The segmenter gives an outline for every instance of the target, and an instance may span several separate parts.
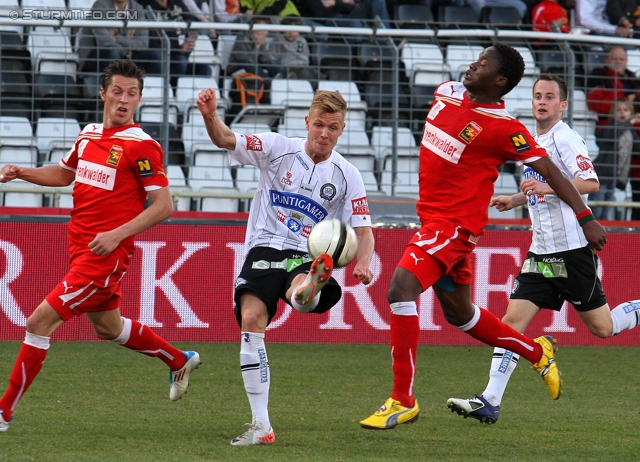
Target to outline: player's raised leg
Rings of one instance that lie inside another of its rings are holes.
[[[312,263],[309,272],[299,285],[295,286],[293,290],[293,296],[290,303],[299,311],[306,312],[312,311],[318,305],[320,292],[325,285],[329,282],[333,268],[333,259],[327,254],[320,254]]]

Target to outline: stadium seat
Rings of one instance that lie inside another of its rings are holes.
[[[334,80],[338,81],[353,80],[355,71],[352,60],[351,50],[352,46],[346,43],[331,43],[321,42],[317,44],[315,56],[324,80]]]
[[[397,172],[395,190],[392,189],[393,177],[393,156],[389,154],[384,157],[381,178],[381,189],[388,195],[402,195],[412,197],[417,197],[419,192],[418,185],[419,156],[413,155],[399,155],[397,158]]]
[[[217,79],[210,77],[202,77],[182,76],[177,79],[176,92],[176,102],[180,113],[184,115],[184,120],[188,120],[191,116],[201,117],[200,113],[195,102],[200,92],[205,89],[210,88],[214,90],[216,94],[217,110],[217,114],[220,119],[224,121],[226,111],[228,107],[228,102],[223,98],[219,89]]]
[[[271,105],[290,107],[300,107],[309,108],[314,96],[314,91],[310,81],[298,79],[274,79],[271,84]]]
[[[38,152],[36,143],[32,133],[32,128],[28,119],[24,117],[0,116],[0,164],[9,163],[16,163],[31,167],[36,167],[38,160]]]
[[[193,155],[194,151],[221,151],[222,149],[213,144],[208,134],[202,118],[193,117],[188,121],[183,124],[182,131],[182,139],[188,164],[193,161]]]
[[[169,181],[169,185],[171,192],[190,192],[191,188],[187,184],[183,168],[176,165],[168,165],[166,170],[167,177]],[[180,211],[189,211],[191,207],[191,197],[182,197],[174,199],[174,209]]]
[[[198,192],[204,187],[233,188],[235,187],[226,155],[221,155],[214,158],[219,163],[216,165],[195,165],[189,168],[189,176],[187,182],[194,192]],[[210,159],[214,159],[212,155]]]
[[[434,19],[431,7],[425,4],[412,4],[403,3],[395,5],[395,18],[397,27],[403,29],[422,29],[429,28],[429,24],[434,22]]]
[[[178,105],[173,93],[171,86],[165,86],[164,78],[159,76],[146,76],[144,80],[144,86],[141,101],[136,111],[136,119],[141,123],[163,123],[165,115],[169,123],[175,127],[178,125]],[[165,108],[164,100],[165,96],[165,87],[168,91],[168,112]]]
[[[0,35],[3,55],[8,46],[23,48],[24,28],[21,26],[14,25],[9,22],[0,25]],[[20,10],[20,8],[18,0],[0,0],[0,18],[11,18],[12,11]]]
[[[58,163],[62,154],[71,148],[81,130],[79,123],[76,119],[54,118],[43,118],[38,119],[36,126],[36,141],[40,157],[45,162]],[[57,154],[52,156],[53,152]]]
[[[212,78],[217,80],[220,75],[220,59],[216,54],[212,43],[208,33],[203,33],[198,35],[194,43],[194,50],[189,54],[188,61],[190,63],[200,63],[207,64],[212,70]]]
[[[13,207],[42,207],[43,205],[44,193],[28,192],[11,192],[12,189],[21,188],[34,188],[38,190],[39,186],[33,184],[19,179],[14,179],[10,183],[0,184],[0,193],[2,193],[4,206]]]
[[[214,212],[229,212],[234,213],[239,211],[240,201],[238,198],[230,197],[203,197],[201,200],[200,210]],[[226,188],[206,187],[202,187],[199,192],[206,194],[231,194],[229,195],[239,194],[239,190],[236,188]]]
[[[64,10],[67,8],[65,0],[21,0],[21,4],[23,9],[29,9],[52,10]]]
[[[375,150],[377,159],[382,163],[385,157],[392,154],[393,150],[393,137],[394,127],[388,126],[374,126],[372,130],[372,135],[371,144]],[[416,140],[411,130],[406,127],[397,127],[396,143],[398,150],[398,155],[416,155],[418,151]]]
[[[235,172],[236,174],[235,183],[239,191],[246,193],[257,188],[259,182],[260,176],[260,171],[257,167],[250,165],[246,165],[237,167]]]
[[[505,7],[494,6],[483,8],[481,15],[481,21],[492,26],[499,26],[503,27],[508,26],[512,26],[516,27],[522,24],[522,18],[518,10],[512,7]]]
[[[483,47],[478,45],[467,45],[449,44],[446,48],[446,62],[449,66],[452,79],[460,81],[465,72],[469,69],[469,65],[477,61],[480,54],[483,50]]]
[[[252,134],[272,132],[269,125],[262,123],[233,123],[230,125],[230,129],[235,132],[243,134]]]
[[[279,123],[277,131],[284,136],[289,137],[297,137],[306,138],[308,133],[304,125],[301,126],[297,125],[291,126],[284,123]]]
[[[480,16],[473,8],[466,6],[461,6],[447,5],[445,6],[440,6],[439,10],[439,22],[448,25],[448,27],[467,28],[477,26],[480,22]]]

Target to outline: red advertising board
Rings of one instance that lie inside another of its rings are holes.
[[[139,235],[136,240],[137,251],[124,281],[122,315],[144,322],[170,341],[235,342],[239,340],[239,329],[234,318],[232,297],[235,277],[243,261],[244,227],[201,224],[164,224]],[[320,315],[300,313],[282,303],[267,333],[269,342],[365,343],[387,343],[389,334],[389,308],[385,298],[389,281],[406,243],[414,231],[407,229],[374,229],[376,248],[373,264],[375,278],[369,286],[363,286],[350,275],[349,268],[337,270],[333,273],[344,289],[342,301],[327,313]],[[63,278],[68,266],[66,223],[4,222],[0,224],[0,340],[23,340],[26,318],[56,284]],[[531,235],[526,231],[488,231],[480,240],[474,256],[474,281],[472,292],[474,302],[500,317],[504,314],[514,278],[526,255]],[[611,232],[605,250],[601,253],[601,275],[611,308],[626,300],[640,299],[637,270],[640,251],[640,233]],[[613,339],[601,340],[590,334],[571,305],[560,312],[542,311],[526,332],[533,337],[550,332],[563,345],[640,345],[640,329],[622,333]],[[432,291],[428,290],[419,299],[421,344],[456,345],[474,345],[480,343],[446,323]],[[53,339],[58,341],[95,340],[92,330],[85,317],[68,322],[55,332]]]

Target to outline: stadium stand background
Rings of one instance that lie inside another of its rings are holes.
[[[211,65],[213,77],[181,77],[175,89],[169,85],[167,75],[148,75],[136,120],[165,148],[171,186],[178,211],[246,212],[250,195],[257,184],[257,171],[252,167],[229,168],[225,152],[211,144],[193,101],[199,90],[212,86],[220,94],[218,112],[234,130],[249,132],[275,131],[291,136],[304,136],[304,117],[315,88],[339,89],[349,103],[346,128],[337,149],[361,170],[370,197],[404,196],[414,200],[417,193],[418,150],[426,113],[431,103],[435,86],[445,80],[458,79],[483,48],[501,40],[518,48],[527,62],[523,81],[505,98],[507,109],[533,132],[535,123],[531,115],[531,89],[537,75],[542,72],[560,73],[570,85],[570,103],[565,119],[585,138],[591,158],[599,155],[595,139],[596,115],[586,106],[586,78],[594,67],[602,65],[607,45],[621,44],[628,48],[630,69],[640,73],[640,40],[585,35],[583,30],[574,26],[571,34],[533,33],[527,17],[522,19],[508,8],[486,8],[480,15],[465,7],[389,1],[392,24],[386,28],[373,19],[364,29],[344,28],[337,21],[325,27],[307,26],[256,25],[268,29],[272,36],[288,28],[301,31],[310,43],[313,80],[274,79],[260,104],[233,110],[231,95],[234,77],[224,71],[236,34],[250,27],[244,23],[197,23],[200,33],[190,60]],[[90,3],[68,0],[0,0],[0,161],[34,166],[58,162],[85,124],[101,120],[100,75],[79,73],[75,40],[77,31],[88,22],[68,18]],[[39,207],[72,205],[68,189],[54,193],[16,182],[2,185],[2,206]],[[176,28],[189,34],[191,23],[159,23],[151,15],[145,23],[122,24],[122,27],[149,27],[151,35],[163,36],[163,29]],[[506,165],[496,185],[497,192],[513,192],[520,176],[515,165]],[[629,219],[631,203],[631,187],[618,193],[617,219]],[[219,31],[215,49],[205,30],[209,27]],[[39,19],[23,19],[26,11],[41,11]],[[92,20],[92,27],[114,25]],[[12,11],[21,11],[19,19],[12,19]],[[516,211],[507,216],[516,218],[522,212]],[[492,216],[506,217],[492,210]]]

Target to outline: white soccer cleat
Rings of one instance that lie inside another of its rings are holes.
[[[262,423],[257,421],[254,416],[252,423],[244,424],[249,428],[245,432],[231,441],[231,445],[238,446],[247,446],[265,444],[273,444],[275,441],[275,434],[271,426],[268,430],[264,430]]]
[[[200,358],[198,353],[194,351],[183,351],[187,358],[187,361],[183,367],[176,371],[170,371],[169,375],[169,379],[171,383],[170,392],[170,400],[175,401],[181,398],[187,391],[190,375],[194,370],[198,368],[201,363]]]
[[[10,418],[9,422],[5,421],[5,420],[2,414],[2,411],[0,411],[0,432],[5,432],[8,430],[10,423],[11,419]]]

